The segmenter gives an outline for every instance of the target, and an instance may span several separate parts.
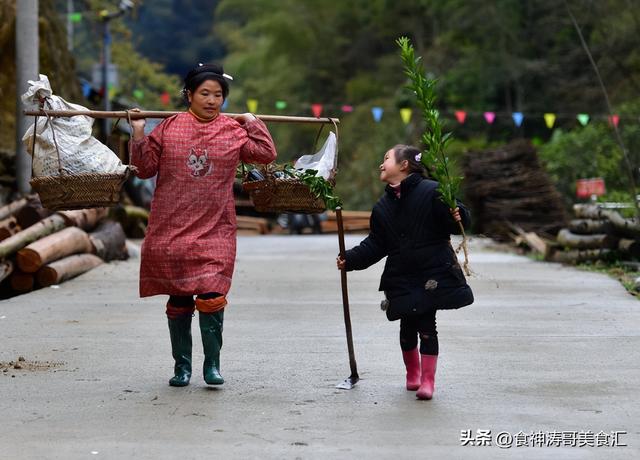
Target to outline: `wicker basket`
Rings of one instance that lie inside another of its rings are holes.
[[[31,187],[37,192],[44,207],[51,210],[69,210],[113,206],[119,203],[121,190],[124,183],[128,178],[135,167],[129,166],[121,173],[77,173],[71,174],[64,171],[52,118],[48,111],[42,106],[41,110],[45,113],[48,125],[51,129],[57,155],[58,167],[58,175],[34,176],[32,171]],[[38,116],[36,116],[34,124],[31,151],[32,158],[36,157],[35,147]]]
[[[246,174],[242,185],[244,191],[248,192],[253,202],[255,209],[259,212],[269,212],[280,213],[287,212],[308,214],[321,213],[328,209],[323,199],[315,196],[307,185],[299,179],[292,177],[276,177],[273,163],[260,168],[264,179],[250,180]],[[315,144],[316,146],[325,124],[331,124],[335,127],[336,144],[338,135],[338,127],[334,119],[327,118],[316,135]],[[335,175],[337,168],[337,158],[338,154],[337,144],[333,168],[329,180],[331,184],[335,184]]]
[[[66,210],[99,207],[107,207],[116,205],[119,201],[121,188],[131,173],[128,167],[123,174],[92,173],[70,174],[62,173],[62,175],[33,177],[30,182],[33,189],[37,192],[44,207],[51,210]]]
[[[298,179],[292,178],[275,178],[271,173],[267,172],[265,180],[245,181],[243,184],[243,189],[248,192],[253,202],[255,209],[259,212],[273,212],[278,213],[289,212],[309,214],[325,212],[326,208],[324,200],[313,195],[308,185]]]

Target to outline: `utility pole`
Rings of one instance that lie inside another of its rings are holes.
[[[67,47],[69,52],[73,51],[73,40],[74,28],[72,14],[74,13],[74,9],[73,0],[67,0]]]
[[[16,181],[17,189],[20,194],[28,194],[31,190],[30,182],[32,160],[22,142],[22,137],[30,124],[30,120],[22,113],[23,109],[21,97],[28,89],[28,80],[37,80],[39,72],[39,40],[38,17],[38,0],[21,0],[15,2],[16,6],[16,106]]]
[[[103,53],[102,72],[103,94],[103,107],[105,111],[111,111],[111,104],[109,92],[109,69],[111,57],[111,36],[109,26],[110,20],[116,17],[115,13],[108,14],[106,11],[101,14],[101,19],[103,23]],[[108,139],[110,131],[110,120],[106,117],[103,121],[103,133],[105,145]]]
[[[109,13],[106,9],[100,12],[100,19],[103,24],[103,52],[102,73],[103,95],[103,105],[104,111],[111,111],[111,103],[109,95],[109,70],[111,58],[111,44],[110,21],[120,16],[133,7],[133,2],[129,0],[121,0],[119,4],[118,11]],[[107,140],[110,132],[111,123],[110,119],[106,118],[103,121],[103,128],[105,144]]]

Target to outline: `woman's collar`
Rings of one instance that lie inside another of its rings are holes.
[[[198,122],[205,123],[209,123],[215,120],[219,117],[219,114],[217,115],[213,118],[209,119],[205,119],[198,116],[189,108],[188,111]]]

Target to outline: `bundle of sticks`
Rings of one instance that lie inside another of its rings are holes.
[[[127,258],[126,237],[120,223],[108,220],[108,208],[86,209],[53,213],[42,206],[37,196],[27,196],[0,207],[0,297],[6,298],[36,289],[60,283],[92,269],[104,262]]]
[[[536,150],[528,141],[518,140],[498,148],[481,151],[473,151],[466,154],[463,161],[465,195],[472,212],[475,233],[484,234],[499,240],[508,240],[512,224],[529,232],[554,236],[558,230],[566,224],[566,216],[561,197],[538,159]]]

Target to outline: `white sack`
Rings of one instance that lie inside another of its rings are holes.
[[[115,153],[92,136],[92,127],[94,119],[88,116],[74,116],[72,117],[51,117],[50,121],[45,117],[39,117],[37,121],[35,155],[33,159],[33,176],[40,176],[58,175],[58,156],[53,138],[53,127],[60,154],[60,159],[63,170],[70,174],[87,173],[123,173],[128,166],[123,165]],[[22,95],[22,101],[27,108],[38,109],[40,99],[46,99],[44,109],[49,110],[72,110],[89,111],[85,107],[70,103],[52,93],[51,87],[47,75],[40,74],[38,81],[29,80],[29,88],[26,93]],[[29,154],[32,154],[33,124],[27,130],[22,139]]]

